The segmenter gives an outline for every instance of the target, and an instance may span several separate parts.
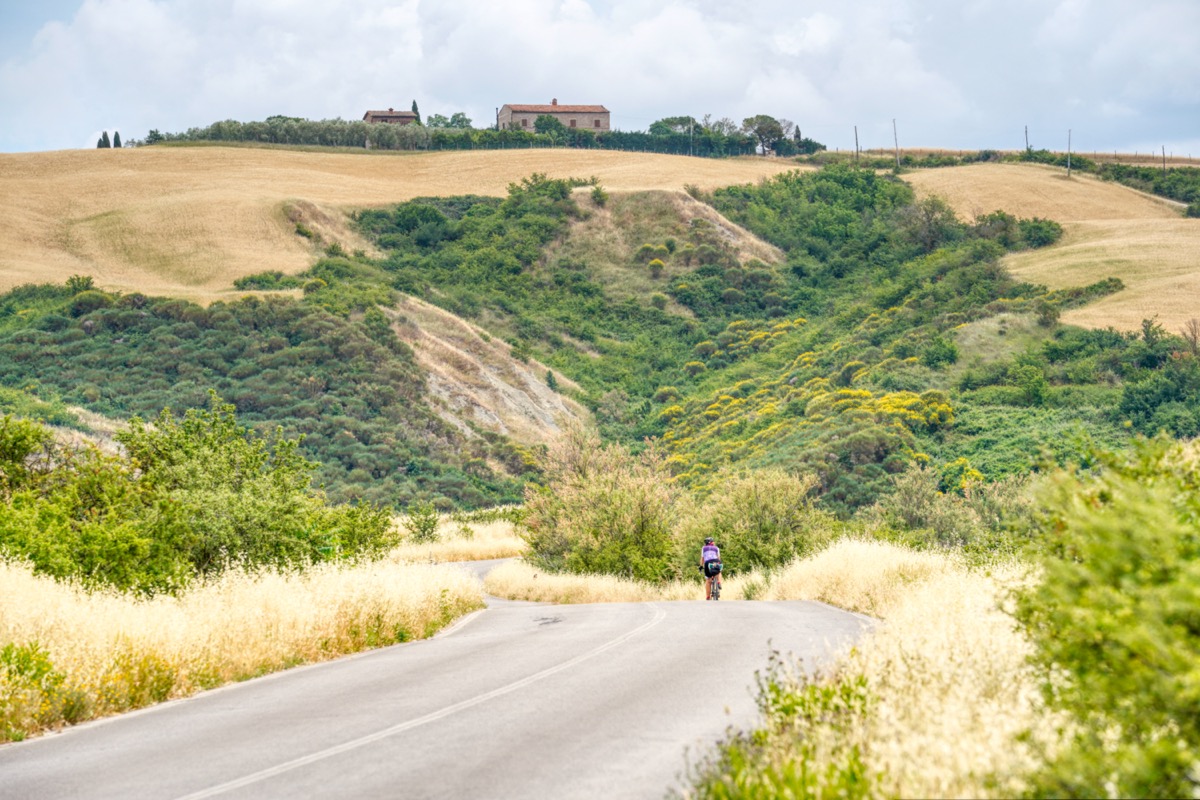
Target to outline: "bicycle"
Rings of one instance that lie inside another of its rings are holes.
[[[718,601],[721,589],[720,576],[722,569],[722,562],[718,560],[707,562],[705,565],[697,567],[705,574],[706,581],[712,578],[712,581],[709,600]]]

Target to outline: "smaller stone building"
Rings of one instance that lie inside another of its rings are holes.
[[[601,105],[561,105],[554,98],[549,105],[506,104],[500,108],[497,117],[498,126],[501,130],[510,129],[533,130],[536,119],[543,115],[552,116],[569,129],[585,129],[598,132],[610,130],[610,111]]]
[[[370,110],[365,113],[363,117],[364,121],[370,123],[383,123],[403,125],[414,123],[417,119],[417,115],[411,111],[397,111],[392,108],[390,108],[385,111],[375,110]]]

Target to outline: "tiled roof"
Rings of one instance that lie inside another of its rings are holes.
[[[573,105],[551,104],[508,104],[507,106],[512,112],[525,113],[581,113],[585,114],[596,113],[610,113],[603,105]]]
[[[384,116],[409,117],[416,118],[416,114],[410,111],[397,111],[388,109],[390,110],[370,110],[366,112],[364,116]]]

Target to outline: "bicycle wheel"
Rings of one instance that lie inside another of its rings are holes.
[[[719,600],[720,588],[720,584],[718,580],[714,579],[712,587],[712,600],[715,601]]]

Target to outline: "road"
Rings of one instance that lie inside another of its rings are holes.
[[[277,674],[0,748],[0,798],[295,798],[299,797],[510,798],[660,798],[679,781],[691,758],[708,751],[729,725],[754,723],[753,673],[764,668],[772,647],[816,664],[853,640],[870,624],[865,618],[811,602],[680,602],[557,606],[492,600],[488,609],[472,615],[439,636]]]

